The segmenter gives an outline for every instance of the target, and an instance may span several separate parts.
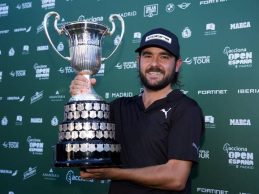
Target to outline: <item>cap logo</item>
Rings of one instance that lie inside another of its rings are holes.
[[[172,40],[171,38],[162,34],[153,34],[151,35],[150,35],[145,38],[145,42],[152,40],[156,40],[155,39],[163,41],[168,43],[171,44]]]

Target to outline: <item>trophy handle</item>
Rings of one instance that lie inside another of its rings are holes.
[[[48,40],[51,45],[56,53],[61,57],[66,60],[70,62],[71,62],[71,58],[70,57],[66,57],[61,54],[56,48],[53,43],[49,35],[47,27],[48,23],[48,20],[50,16],[55,15],[54,27],[58,34],[61,35],[65,32],[64,31],[63,29],[59,29],[57,26],[58,19],[59,21],[60,19],[60,15],[56,12],[52,11],[50,12],[49,12],[44,16],[43,25],[44,30]]]
[[[115,48],[108,57],[100,59],[103,61],[104,61],[110,58],[115,52],[121,43],[122,41],[123,35],[124,37],[125,28],[125,24],[123,19],[120,15],[116,14],[112,14],[111,16],[110,14],[109,21],[110,22],[112,23],[112,30],[107,32],[107,34],[111,36],[115,32],[116,26],[115,28],[114,17],[117,17],[119,20],[121,24],[121,28],[120,41]]]

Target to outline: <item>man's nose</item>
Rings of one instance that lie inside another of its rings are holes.
[[[159,62],[159,57],[157,56],[153,56],[152,58],[151,65],[153,66],[157,66]]]

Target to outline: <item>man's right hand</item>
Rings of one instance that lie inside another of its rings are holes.
[[[96,82],[96,78],[91,78],[89,83],[89,81],[84,75],[79,73],[74,79],[74,80],[71,81],[70,88],[70,92],[71,96],[74,96],[79,94],[86,93],[89,91],[92,85],[95,85]]]

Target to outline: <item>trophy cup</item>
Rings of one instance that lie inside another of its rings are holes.
[[[84,168],[107,167],[116,166],[120,165],[120,144],[115,139],[115,124],[110,122],[109,121],[109,104],[91,88],[89,92],[73,96],[69,100],[69,101],[64,107],[64,121],[59,126],[59,140],[55,147],[55,156],[54,163],[56,167],[79,167]],[[51,11],[46,14],[43,21],[43,25],[45,33],[50,44],[58,55],[70,63],[75,72],[82,72],[86,78],[90,79],[90,76],[96,74],[99,70],[102,62],[111,57],[117,49],[120,44],[117,44],[115,48],[108,57],[102,59],[102,49],[101,45],[103,37],[107,35],[111,36],[115,31],[115,27],[114,18],[117,18],[121,24],[120,42],[122,40],[124,33],[124,20],[120,15],[114,14],[110,15],[109,20],[112,25],[112,29],[110,32],[108,27],[97,23],[82,21],[70,22],[58,28],[57,23],[61,16],[56,12]],[[61,35],[65,34],[68,38],[70,56],[68,57],[63,56],[55,47],[49,35],[47,27],[49,17],[55,16],[54,27],[58,34]]]

